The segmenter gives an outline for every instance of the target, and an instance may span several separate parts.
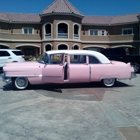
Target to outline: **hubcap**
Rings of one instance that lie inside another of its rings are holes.
[[[16,78],[15,82],[15,86],[19,89],[25,89],[27,87],[28,83],[28,82],[27,78],[21,77],[17,77],[19,78]]]
[[[103,79],[105,86],[110,86],[114,85],[115,81],[115,79],[113,78],[106,78],[108,79]]]
[[[21,78],[20,78],[18,79],[17,80],[17,85],[21,87],[23,87],[24,86],[26,82],[25,79]]]

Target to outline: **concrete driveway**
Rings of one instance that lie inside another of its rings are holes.
[[[21,91],[13,90],[11,85],[7,85],[0,79],[0,140],[140,140],[140,74],[137,74],[137,78],[130,80],[126,80],[117,82],[116,86],[112,88],[105,88],[101,87],[99,83],[81,84],[59,85],[52,85],[32,86],[26,90]]]

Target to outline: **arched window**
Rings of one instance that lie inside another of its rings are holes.
[[[73,48],[74,50],[78,50],[79,48],[79,46],[75,45]]]
[[[63,44],[58,46],[58,50],[67,50],[69,48],[65,45]]]
[[[58,26],[58,33],[57,31],[58,35],[57,33],[58,38],[68,38],[68,25],[64,23],[59,23]]]
[[[49,44],[45,46],[45,51],[47,51],[52,50],[52,46]]]
[[[49,23],[45,25],[45,39],[51,38],[51,24]]]
[[[79,26],[75,24],[74,27],[74,39],[79,39]]]

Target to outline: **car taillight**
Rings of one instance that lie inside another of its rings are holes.
[[[25,56],[22,56],[22,58],[25,58]]]

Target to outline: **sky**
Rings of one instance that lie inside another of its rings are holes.
[[[92,15],[97,16],[113,16],[129,14],[140,13],[140,0],[69,0],[69,2],[73,5],[84,15],[88,16]],[[30,13],[39,14],[55,0],[1,0],[0,5],[0,12],[13,13],[25,13],[32,14]]]

